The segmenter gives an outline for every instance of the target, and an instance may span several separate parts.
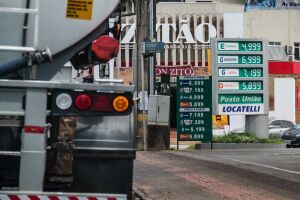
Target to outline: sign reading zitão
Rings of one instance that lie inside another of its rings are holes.
[[[179,76],[177,78],[177,135],[178,141],[212,141],[212,97],[211,78],[207,77],[180,76]]]

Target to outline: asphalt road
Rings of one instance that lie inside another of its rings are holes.
[[[134,189],[145,199],[193,199],[197,200],[206,199],[288,199],[300,199],[300,149],[244,149],[242,150],[213,150],[175,151],[138,152],[134,168]]]

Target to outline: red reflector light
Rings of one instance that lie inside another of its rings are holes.
[[[85,110],[89,109],[92,103],[92,100],[90,96],[85,94],[81,94],[77,96],[75,100],[75,104],[78,109],[81,110]]]
[[[109,112],[113,111],[112,102],[112,97],[110,96],[102,95],[98,95],[94,97],[93,110],[93,111],[100,112]]]
[[[35,126],[25,126],[24,128],[24,132],[27,133],[31,133],[44,134],[45,132],[45,127]]]

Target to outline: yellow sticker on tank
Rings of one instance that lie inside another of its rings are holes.
[[[91,20],[93,7],[93,0],[68,0],[66,14],[66,18],[80,19],[87,20]]]

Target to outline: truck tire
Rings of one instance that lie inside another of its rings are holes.
[[[9,127],[0,127],[0,151],[9,151],[14,150],[14,139],[12,131]]]
[[[293,146],[290,144],[286,144],[286,148],[291,148]]]

